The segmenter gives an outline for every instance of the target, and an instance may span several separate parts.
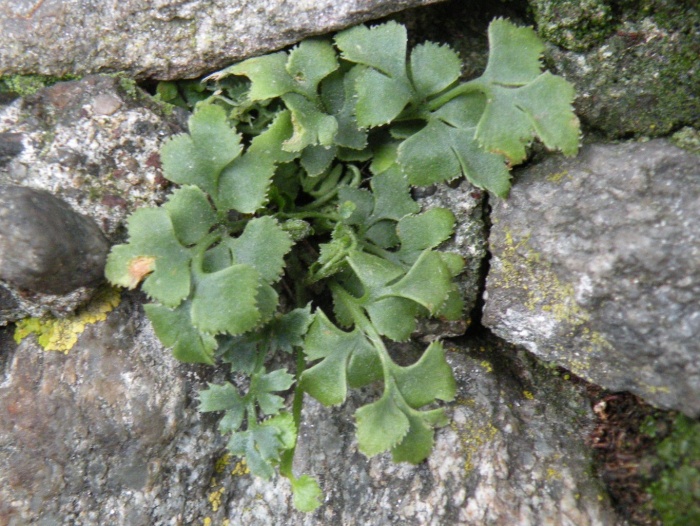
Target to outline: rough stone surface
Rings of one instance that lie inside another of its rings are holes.
[[[205,494],[209,486],[215,453],[222,443],[209,424],[204,425],[195,410],[191,391],[200,381],[191,373],[196,369],[179,364],[160,345],[133,298],[127,298],[104,322],[88,327],[68,354],[41,350],[32,336],[18,346],[12,341],[9,330],[0,333],[0,524],[9,526],[41,525],[150,525],[193,524],[209,506]]]
[[[73,210],[94,220],[111,242],[123,241],[125,220],[129,213],[138,207],[157,204],[164,199],[166,181],[161,174],[159,151],[162,143],[166,138],[185,129],[185,114],[180,110],[158,104],[148,97],[130,81],[106,76],[91,76],[79,81],[60,83],[18,100],[0,110],[0,184],[12,184],[50,192],[70,205]],[[37,316],[50,311],[56,315],[65,315],[89,298],[93,289],[89,288],[69,297],[62,294],[27,294],[17,288],[6,289],[0,285],[0,324],[29,315]],[[61,292],[54,287],[48,292]]]
[[[583,444],[591,424],[591,409],[580,389],[498,340],[482,340],[451,348],[448,357],[458,381],[458,399],[449,409],[451,424],[437,432],[435,449],[428,461],[418,466],[392,464],[388,455],[367,459],[357,451],[352,415],[357,407],[377,397],[372,389],[355,393],[346,406],[328,410],[308,398],[295,469],[318,477],[326,493],[325,504],[311,515],[293,511],[287,480],[277,478],[267,482],[252,478],[236,460],[222,462],[224,440],[216,431],[217,416],[199,417],[193,393],[205,383],[193,372],[205,370],[176,363],[160,345],[131,295],[127,295],[121,305],[103,322],[88,327],[68,354],[42,351],[30,337],[15,346],[6,330],[0,332],[0,524],[11,526],[43,524],[82,526],[123,523],[132,526],[162,526],[180,524],[230,523],[251,525],[392,524],[400,525],[566,524],[575,525],[619,524],[598,481],[592,476],[590,450]],[[406,360],[417,355],[408,344],[396,350]]]
[[[659,407],[678,409],[693,417],[700,414],[700,265],[700,184],[699,157],[661,139],[643,143],[588,146],[573,161],[556,156],[519,173],[510,199],[494,204],[490,241],[492,254],[483,322],[499,336],[523,346],[545,360],[551,360],[600,385],[613,390],[629,390]]]
[[[591,415],[587,401],[573,386],[530,363],[525,356],[515,357],[514,348],[492,341],[473,341],[447,354],[458,381],[458,400],[450,409],[451,424],[437,432],[434,451],[425,463],[417,466],[392,463],[388,455],[367,459],[357,451],[352,421],[356,408],[377,398],[378,392],[370,390],[354,394],[345,406],[335,409],[323,408],[312,400],[307,401],[294,471],[316,475],[326,493],[323,507],[306,516],[290,509],[290,489],[285,481],[265,482],[225,470],[214,489],[221,494],[220,510],[212,515],[214,525],[228,518],[231,524],[261,526],[270,524],[315,526],[323,524],[364,525],[453,525],[516,524],[530,526],[545,524],[591,525],[620,523],[590,470],[589,450],[583,445]],[[407,347],[400,352],[412,355]]]
[[[430,3],[436,0],[346,0],[339,2],[331,0],[286,2],[278,0],[220,0],[212,1],[190,0],[160,0],[146,4],[138,0],[115,2],[85,2],[81,0],[41,0],[34,2],[19,0],[0,0],[0,33],[4,36],[0,51],[0,75],[23,74],[41,74],[59,76],[123,71],[133,78],[179,79],[197,77],[225,66],[240,59],[278,49],[313,35],[333,31],[411,7]]]
[[[453,237],[440,246],[440,250],[459,253],[465,260],[465,269],[458,279],[458,284],[465,306],[462,320],[451,322],[433,319],[424,319],[419,322],[418,334],[423,341],[429,341],[439,338],[455,337],[464,334],[471,322],[470,315],[477,305],[482,292],[483,276],[484,271],[483,262],[487,254],[486,226],[484,216],[484,193],[463,179],[457,184],[442,184],[414,190],[415,197],[425,210],[437,207],[446,208],[454,213],[456,222]]]
[[[586,129],[609,138],[646,137],[664,136],[685,125],[700,128],[700,16],[696,1],[647,0],[643,2],[619,2],[619,6],[607,1],[588,0],[584,2],[532,0],[537,27],[543,37],[558,46],[548,46],[547,65],[574,84],[577,92],[576,110]]]
[[[53,294],[66,294],[80,287],[96,286],[104,280],[104,265],[110,245],[93,220],[75,212],[64,202],[45,191],[11,185],[0,185],[0,278],[14,286],[28,291]]]

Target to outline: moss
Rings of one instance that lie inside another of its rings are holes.
[[[31,95],[43,88],[62,81],[77,80],[79,76],[70,75],[59,77],[55,77],[43,75],[11,75],[13,76],[0,77],[0,92],[8,93],[20,97]]]
[[[599,43],[613,31],[612,18],[612,10],[604,0],[532,0],[530,4],[535,16],[538,32],[542,38],[566,49],[576,51],[582,51],[590,48]]]
[[[700,523],[700,422],[681,415],[676,418],[671,434],[659,443],[657,448],[656,469],[660,469],[660,474],[655,482],[650,485],[648,489],[653,501],[653,505],[663,522],[664,526],[683,526]]]
[[[85,329],[89,325],[106,319],[108,313],[114,309],[120,302],[119,292],[114,288],[106,287],[85,307],[81,309],[75,314],[66,318],[55,318],[50,316],[39,318],[27,318],[19,321],[16,325],[14,339],[18,343],[30,335],[35,334],[39,344],[45,351],[56,351],[67,353],[75,344],[79,336]]]
[[[684,127],[673,135],[671,139],[674,144],[679,147],[687,150],[693,153],[700,154],[700,130],[690,127]]]

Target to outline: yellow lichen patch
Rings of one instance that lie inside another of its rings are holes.
[[[231,453],[225,453],[222,457],[217,460],[214,467],[215,473],[219,474],[223,473],[223,472],[230,463],[231,459]]]
[[[203,526],[211,526],[212,524],[212,519],[209,517],[207,517],[203,519]]]
[[[556,322],[562,338],[569,340],[578,340],[578,345],[585,356],[571,357],[567,365],[574,373],[585,377],[590,365],[590,354],[612,349],[612,346],[601,332],[591,330],[587,325],[591,319],[591,314],[577,303],[575,287],[570,283],[563,282],[549,264],[529,244],[529,234],[516,241],[511,231],[505,227],[504,232],[503,252],[499,258],[500,274],[492,273],[492,279],[498,283],[494,286],[506,289],[523,291],[524,295],[523,305],[530,312],[547,314]]]
[[[562,477],[561,473],[560,473],[556,470],[552,468],[548,468],[546,471],[546,479],[549,481],[556,480],[560,480]]]
[[[224,486],[220,486],[219,488],[211,492],[208,496],[208,500],[211,505],[213,512],[217,512],[221,504],[223,494],[225,490]]]
[[[250,473],[250,471],[245,461],[246,460],[242,460],[237,463],[236,464],[231,472],[231,475],[236,476],[243,476],[249,473]]]
[[[56,351],[67,353],[76,343],[79,335],[85,330],[86,326],[106,319],[108,313],[114,309],[120,302],[120,294],[115,288],[107,287],[99,292],[88,305],[67,318],[60,318],[48,317],[23,319],[17,322],[13,339],[18,343],[31,334],[36,334],[38,344],[47,351]]]
[[[565,178],[567,178],[572,179],[570,178],[568,170],[564,170],[562,171],[550,174],[546,176],[547,181],[555,183],[558,183]]]
[[[493,368],[492,364],[488,361],[486,360],[484,360],[480,362],[481,367],[484,368],[487,373],[489,373],[493,372]]]
[[[465,456],[465,470],[469,472],[474,469],[474,460],[479,451],[491,442],[492,442],[498,433],[498,429],[488,420],[484,425],[481,421],[477,422],[475,417],[471,417],[464,423],[458,423],[458,419],[453,419],[450,424],[450,428],[459,436]],[[475,410],[476,402],[472,399],[463,399],[456,403]],[[468,412],[473,414],[473,411]]]
[[[534,396],[532,392],[526,390],[524,391],[523,392],[523,396],[528,400],[533,400],[534,398]]]

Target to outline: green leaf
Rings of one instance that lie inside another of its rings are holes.
[[[263,373],[255,374],[252,378],[249,392],[251,397],[255,398],[263,414],[268,415],[277,414],[284,405],[284,401],[282,397],[271,393],[288,390],[294,382],[294,376],[282,369],[278,369],[268,373]]]
[[[279,315],[269,322],[264,328],[266,340],[271,349],[291,353],[295,347],[302,347],[304,343],[303,337],[305,336],[313,320],[309,304],[305,307],[295,309],[285,314]]]
[[[269,479],[274,473],[273,466],[278,464],[283,451],[294,447],[296,435],[296,428],[292,415],[287,413],[283,413],[267,420],[258,425],[243,432],[234,433],[228,443],[227,447],[232,454],[245,457],[246,461],[251,473],[264,479]]]
[[[298,152],[310,145],[332,146],[338,127],[338,123],[334,117],[323,112],[316,103],[301,95],[294,93],[289,93],[282,98],[291,113],[291,117],[293,128],[293,136],[283,143],[283,150],[291,152]]]
[[[431,314],[435,313],[447,298],[451,288],[451,276],[448,269],[437,252],[425,251],[402,279],[387,288],[387,295],[403,297],[412,300],[426,308]]]
[[[290,51],[286,66],[286,70],[307,96],[312,97],[316,95],[318,84],[339,67],[335,51],[331,43],[325,40],[315,39],[310,39],[302,42]]]
[[[407,36],[405,27],[394,22],[390,22],[369,28],[361,25],[339,33],[335,39],[337,47],[342,51],[343,59],[365,66],[360,68],[355,82],[357,95],[356,114],[358,124],[362,127],[372,127],[387,123],[394,119],[413,98],[413,93],[406,74],[406,58]]]
[[[281,96],[295,89],[295,81],[288,73],[286,67],[288,56],[285,51],[272,54],[251,58],[223,70],[217,74],[215,78],[222,78],[227,75],[231,74],[247,76],[251,81],[251,86],[248,96],[251,101],[260,101]]]
[[[368,190],[342,186],[338,192],[338,200],[341,206],[348,201],[354,205],[350,214],[343,218],[344,223],[350,225],[361,225],[367,221],[374,207],[374,200],[372,195]]]
[[[406,178],[396,166],[373,177],[370,183],[375,202],[373,210],[368,222],[371,224],[380,220],[389,219],[397,221],[407,215],[417,213],[420,209],[420,205],[410,196],[410,187]]]
[[[526,146],[530,144],[535,137],[539,137],[548,149],[560,149],[565,155],[573,155],[578,151],[579,137],[579,122],[573,111],[572,103],[575,95],[573,86],[564,79],[546,72],[524,86],[515,88],[494,85],[491,89],[491,95],[477,129],[477,136],[483,147],[489,150],[504,153],[514,165],[523,161],[526,156]]]
[[[541,64],[540,57],[544,50],[544,45],[532,28],[516,26],[505,19],[496,19],[490,23],[488,31],[489,45],[489,56],[487,66],[482,78],[504,85],[512,85],[519,86],[530,82],[541,73]]]
[[[358,445],[361,452],[368,456],[373,456],[395,447],[402,441],[409,431],[410,422],[406,415],[399,407],[394,399],[392,390],[387,388],[381,398],[377,401],[359,408],[355,413],[357,426]]]
[[[172,221],[166,209],[162,208],[143,208],[134,212],[128,219],[129,243],[113,247],[108,257],[105,271],[107,278],[113,284],[133,289],[145,278],[143,289],[150,297],[169,307],[175,307],[190,294],[190,265],[191,255],[190,250],[182,246],[177,239]]]
[[[150,304],[144,305],[144,310],[150,321],[157,336],[164,346],[173,348],[173,357],[181,361],[192,363],[203,363],[214,365],[214,352],[217,347],[217,342],[213,335],[200,333],[193,325],[190,314],[191,304],[189,299],[173,310],[158,304]]]
[[[290,111],[285,110],[278,113],[274,120],[266,130],[253,138],[251,144],[246,153],[249,155],[254,155],[260,158],[265,158],[269,162],[281,164],[293,161],[298,156],[298,152],[288,152],[282,148],[283,143],[290,139],[293,133],[293,129]]]
[[[256,269],[246,264],[236,264],[221,271],[198,276],[195,288],[194,298],[192,302],[192,321],[195,327],[202,332],[213,334],[228,333],[232,335],[240,334],[254,328],[260,319],[261,315],[256,299],[260,276]]]
[[[335,144],[353,150],[363,150],[367,145],[367,132],[360,129],[355,116],[355,88],[357,76],[361,68],[354,68],[344,73],[338,72],[328,77],[321,85],[321,95],[324,105],[329,113],[335,117],[338,123],[338,130],[335,137]]]
[[[333,161],[336,157],[337,151],[336,147],[329,147],[318,145],[310,145],[305,148],[301,154],[300,163],[310,177],[315,177],[320,175],[328,169]]]
[[[196,185],[210,195],[216,196],[219,175],[225,166],[240,154],[242,147],[240,143],[241,137],[229,126],[224,109],[214,104],[203,103],[198,105],[189,120],[189,134],[180,134],[166,141],[161,150],[161,158],[164,176],[175,183]]]
[[[309,512],[313,511],[322,505],[323,494],[316,480],[308,475],[303,475],[299,477],[290,479],[292,485],[293,497],[293,502],[296,509],[302,512]]]
[[[357,94],[357,100],[355,109],[357,122],[362,128],[370,128],[389,123],[398,116],[412,99],[413,94],[406,80],[388,77],[377,70],[360,66],[361,70],[358,72],[355,87]]]
[[[374,295],[378,289],[382,288],[388,283],[398,278],[404,274],[404,268],[399,265],[381,257],[358,251],[352,251],[347,258],[349,264],[365,288],[365,295]]]
[[[369,28],[363,25],[359,25],[339,33],[335,37],[336,46],[342,51],[342,58],[348,61],[369,66],[389,76],[396,78],[406,78],[406,56],[407,38],[406,27],[395,22],[389,22]]]
[[[379,333],[394,341],[408,341],[411,335],[416,328],[416,323],[415,319],[420,311],[419,306],[413,301],[405,298],[395,297],[388,297],[372,302],[365,307],[370,318],[374,326]]]
[[[476,128],[467,128],[457,127],[453,124],[463,125],[468,123],[446,122],[438,118],[432,118],[426,127],[403,142],[398,148],[398,161],[408,177],[409,182],[414,185],[427,185],[451,180],[463,175],[474,185],[488,190],[502,197],[506,196],[510,187],[510,175],[503,156],[484,151],[474,137]],[[443,112],[448,116],[455,112],[450,109],[460,107],[468,112],[472,105],[473,97],[458,97],[446,105],[448,109]],[[437,112],[435,117],[441,117],[443,113]]]
[[[242,424],[245,417],[246,409],[246,401],[240,395],[237,388],[227,381],[221,385],[209,384],[209,389],[199,391],[198,395],[200,403],[199,412],[205,412],[226,411],[218,426],[221,433],[224,434],[237,431]]]
[[[431,41],[417,46],[412,50],[410,58],[411,76],[414,86],[420,97],[425,98],[439,93],[452,85],[459,78],[461,70],[461,61],[458,55],[447,46],[442,46]]]
[[[318,310],[305,338],[304,351],[309,361],[321,360],[320,362],[306,369],[301,376],[300,385],[303,389],[326,406],[339,404],[346,401],[349,367],[353,367],[352,374],[353,386],[369,379],[377,378],[377,371],[382,372],[375,349],[358,329],[349,333],[336,328],[322,311]],[[356,362],[351,366],[354,357]]]
[[[217,216],[208,200],[207,195],[197,187],[188,185],[175,190],[163,206],[170,216],[176,236],[183,245],[190,245],[194,244],[204,237],[217,222]]]
[[[409,430],[404,439],[396,446],[391,449],[393,462],[409,462],[417,465],[428,457],[433,447],[434,441],[434,432],[431,426],[427,425],[421,418],[413,414],[408,414]]]
[[[266,282],[271,283],[278,281],[284,267],[284,257],[290,250],[293,244],[290,235],[279,224],[276,220],[268,216],[263,216],[249,221],[241,235],[237,238],[231,238],[226,241],[231,250],[235,263],[246,264],[256,269]]]
[[[241,406],[242,400],[237,388],[227,381],[223,385],[208,384],[209,388],[205,390],[199,391],[198,395],[200,404],[198,410],[200,412],[206,412],[223,411],[235,408]]]
[[[409,215],[404,217],[398,222],[397,229],[397,233],[401,241],[401,252],[410,253],[436,247],[446,240],[452,235],[455,222],[454,214],[449,209],[443,208],[434,208],[418,215]]]
[[[451,368],[445,359],[444,350],[440,342],[432,342],[423,354],[419,361],[408,367],[403,367],[392,364],[392,373],[395,379],[397,387],[407,404],[416,409],[433,402],[438,399],[446,401],[453,401],[456,391],[456,383]]]
[[[275,171],[275,165],[272,157],[259,156],[254,153],[247,152],[229,165],[221,172],[218,200],[220,206],[226,209],[232,209],[242,213],[254,213],[266,203],[268,190]]]
[[[446,421],[443,410],[439,409],[432,412],[412,412],[407,415],[409,422],[409,430],[404,439],[398,445],[391,449],[392,455],[393,462],[408,462],[414,464],[418,464],[427,458],[432,450],[434,443],[433,421],[436,421],[443,425]]]

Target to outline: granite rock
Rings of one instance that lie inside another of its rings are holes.
[[[196,391],[204,387],[204,380],[219,381],[203,368],[176,363],[155,337],[142,312],[138,295],[128,294],[106,320],[87,327],[68,354],[43,351],[31,336],[16,346],[6,330],[0,330],[0,523],[10,526],[45,524],[80,526],[114,524],[161,526],[180,524],[216,524],[277,525],[365,524],[428,525],[539,524],[621,525],[591,468],[591,450],[585,445],[593,414],[580,386],[537,364],[525,353],[492,337],[449,347],[448,359],[457,376],[458,400],[447,409],[451,424],[437,431],[435,449],[427,461],[419,465],[393,464],[388,454],[368,459],[357,451],[353,421],[355,408],[377,398],[376,388],[355,392],[342,408],[325,408],[307,397],[294,471],[317,476],[326,494],[323,506],[311,514],[294,511],[288,482],[280,477],[267,481],[250,477],[244,465],[225,454],[224,439],[216,430],[218,414],[200,416],[196,411]],[[411,361],[423,347],[407,344],[394,348],[398,360]]]
[[[158,103],[144,93],[130,81],[109,76],[90,76],[82,80],[56,84],[0,109],[0,184],[20,186],[48,192],[69,205],[73,211],[94,221],[110,242],[124,241],[124,220],[135,208],[158,204],[164,199],[167,181],[161,175],[159,147],[166,138],[185,129],[186,115],[184,111]],[[95,277],[78,271],[70,276],[67,268],[51,277],[51,287],[39,286],[31,275],[18,276],[19,267],[15,264],[12,276],[5,276],[7,260],[3,265],[3,279],[16,284],[0,287],[0,325],[27,316],[40,316],[49,312],[60,317],[70,313],[92,296],[95,287],[85,286],[73,291],[82,278],[91,283]],[[42,238],[25,239],[36,248],[54,246],[54,255],[72,245],[50,229],[56,225],[47,225]],[[30,202],[26,199],[15,202],[11,220],[27,219],[33,212],[20,204]],[[4,239],[14,233],[6,230],[12,226],[6,217],[0,230]],[[49,274],[58,268],[46,266],[40,273]],[[37,224],[52,221],[35,217]]]
[[[20,0],[0,0],[0,33],[4,36],[0,51],[0,76],[18,74],[43,74],[57,77],[98,73],[125,72],[130,78],[173,79],[194,78],[221,68],[241,59],[282,48],[309,36],[327,33],[411,7],[428,4],[436,0],[333,0],[290,2],[271,0],[204,1],[200,0],[160,0],[146,4],[137,0],[87,3],[81,0],[43,0],[31,3]]]
[[[487,295],[483,323],[504,339],[523,346],[542,359],[556,363],[607,389],[632,392],[660,407],[680,410],[690,416],[700,416],[700,265],[700,235],[697,226],[700,221],[700,165],[698,156],[659,139],[643,143],[586,146],[575,160],[553,157],[519,172],[510,199],[494,203],[490,239],[492,257],[486,287]]]

